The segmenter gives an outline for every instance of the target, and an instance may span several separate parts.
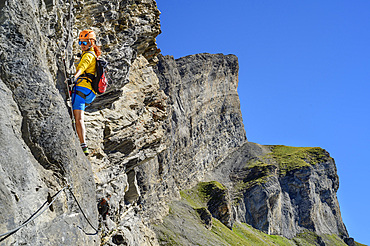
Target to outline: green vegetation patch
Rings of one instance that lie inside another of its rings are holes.
[[[240,237],[239,235],[235,233],[219,221],[220,220],[214,219],[213,221],[213,225],[211,231],[216,235],[221,238],[228,244],[225,245],[255,245],[250,243],[251,241],[244,237]]]
[[[212,181],[208,182],[204,182],[198,183],[198,185],[191,189],[187,190],[180,191],[180,195],[194,208],[198,208],[207,207],[207,202],[210,200],[213,190],[217,189],[222,190],[226,190],[227,188],[220,183],[216,181]]]
[[[288,172],[296,169],[300,169],[306,167],[331,160],[332,159],[329,155],[324,149],[317,147],[294,147],[279,145],[273,146],[268,146],[272,152],[268,154],[263,158],[270,158],[276,161],[279,166],[280,174],[284,175]]]
[[[233,227],[233,232],[248,242],[249,243],[245,245],[261,246],[270,245],[295,245],[292,241],[288,239],[281,236],[273,235],[269,235],[262,232],[245,223],[235,223]]]
[[[299,246],[304,246],[319,245],[324,244],[326,245],[345,246],[347,245],[339,236],[334,234],[330,235],[320,235],[320,236],[311,231],[307,230],[299,234],[294,238],[292,240]]]
[[[259,176],[255,176],[255,178],[253,179],[244,179],[237,182],[234,186],[236,193],[239,193],[249,189],[250,188],[256,185],[258,185],[266,183],[272,175],[266,172],[267,173],[263,173],[263,175]]]
[[[324,241],[326,245],[336,245],[341,246],[339,245],[347,246],[347,244],[341,239],[340,239],[338,235],[333,234],[331,235],[322,235],[321,237],[323,241]]]
[[[319,163],[329,162],[333,160],[330,156],[324,149],[317,147],[293,147],[281,145],[270,145],[266,146],[270,149],[270,153],[250,159],[240,171],[232,177],[234,185],[233,193],[232,195],[234,204],[237,204],[244,196],[245,191],[246,191],[253,187],[263,185],[273,178],[273,177],[284,176],[291,171],[299,169],[308,168]]]
[[[156,234],[160,245],[196,245],[207,246],[211,245],[252,246],[274,246],[278,245],[287,246],[305,246],[320,245],[320,243],[336,246],[347,245],[336,235],[318,235],[308,230],[291,239],[276,235],[269,235],[245,223],[235,222],[231,230],[216,218],[212,218],[211,227],[204,224],[197,210],[205,207],[210,198],[209,194],[215,189],[227,189],[218,182],[205,182],[199,184],[192,189],[181,191],[182,199],[179,201],[173,201],[170,205],[170,212],[168,216],[163,219],[163,223],[152,226]]]
[[[327,152],[321,148],[317,147],[293,147],[281,145],[269,145],[268,148],[272,151],[267,154],[248,161],[244,168],[235,181],[236,185],[235,188],[238,192],[249,189],[251,187],[265,183],[269,180],[270,177],[277,174],[284,175],[290,171],[307,167],[331,160],[331,158]]]
[[[233,181],[234,183],[234,188],[232,191],[233,193],[234,203],[238,203],[243,197],[245,191],[255,186],[264,184],[269,181],[271,177],[275,175],[277,167],[273,164],[267,163],[260,159],[255,159],[249,161],[243,169],[235,176]]]
[[[316,234],[308,230],[304,232],[297,235],[293,240],[297,245],[302,246],[306,246],[317,245],[319,240],[319,236]]]

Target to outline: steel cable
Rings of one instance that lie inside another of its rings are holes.
[[[54,198],[49,204],[49,205],[42,210],[41,209],[49,202],[47,200],[35,213],[31,215],[31,217],[26,220],[23,224],[5,233],[1,234],[0,233],[0,237],[7,236],[1,239],[0,238],[0,242],[2,241],[19,230],[20,229],[25,226],[29,223],[31,222],[41,215],[47,209],[52,205],[54,201],[58,198],[62,191],[66,189],[67,187],[67,186],[65,187],[59,191],[53,196]],[[40,209],[41,211],[39,214]]]

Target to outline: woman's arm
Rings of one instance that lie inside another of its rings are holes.
[[[79,69],[79,71],[78,69],[74,76],[74,80],[75,80],[82,74],[82,70]]]

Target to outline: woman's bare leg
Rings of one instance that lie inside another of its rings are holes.
[[[79,110],[75,109],[77,110],[73,110],[74,118],[75,116],[76,125],[76,129],[78,137],[79,137],[80,143],[85,143],[85,133],[84,116],[84,112],[83,110]]]

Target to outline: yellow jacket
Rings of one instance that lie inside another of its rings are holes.
[[[78,79],[77,84],[77,86],[84,87],[89,89],[93,91],[91,84],[91,80],[85,77],[85,73],[89,73],[90,74],[95,75],[96,69],[96,60],[94,55],[85,51],[82,53],[82,57],[81,59],[77,64],[76,71],[81,70],[82,74]],[[93,48],[91,48],[87,51],[91,51],[95,53]]]

